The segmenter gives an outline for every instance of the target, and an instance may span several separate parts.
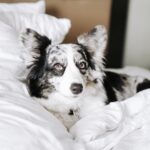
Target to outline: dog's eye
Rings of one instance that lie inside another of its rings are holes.
[[[62,65],[58,63],[57,63],[52,67],[55,69],[59,71],[62,71],[64,69]]]
[[[84,62],[80,62],[79,65],[80,70],[81,69],[85,69],[86,67],[86,63]]]

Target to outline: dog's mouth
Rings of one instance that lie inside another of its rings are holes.
[[[66,97],[70,98],[77,99],[81,97],[82,93],[81,94],[75,95],[63,95]]]
[[[76,94],[72,94],[68,95],[63,93],[59,91],[57,91],[58,93],[62,95],[62,96],[72,100],[76,100],[82,97],[82,94],[83,92],[79,94],[75,95]]]
[[[78,95],[74,95],[71,97],[76,98],[81,97]]]

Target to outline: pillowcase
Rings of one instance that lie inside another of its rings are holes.
[[[48,15],[44,14],[30,14],[26,13],[8,12],[1,12],[0,15],[0,19],[1,21],[15,29],[17,31],[18,35],[26,28],[30,28],[34,30],[43,35],[45,35],[51,39],[53,44],[57,43],[61,43],[64,39],[65,36],[68,32],[70,28],[71,24],[69,19],[59,19],[53,16]]]
[[[0,54],[0,80],[4,80],[10,78],[14,78],[13,76],[16,71],[17,67],[18,68],[21,61],[20,54],[21,56],[21,52],[19,48],[18,41],[18,37],[16,32],[13,28],[6,24],[1,21],[0,22]]]
[[[33,3],[10,3],[12,4],[8,3],[0,3],[0,11],[3,12],[9,12],[7,11],[16,12],[33,13],[36,13],[34,14],[41,13],[45,13],[45,2],[44,0],[40,0],[40,1]]]

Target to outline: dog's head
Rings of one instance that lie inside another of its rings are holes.
[[[96,26],[90,31],[81,35],[77,38],[77,42],[73,44],[63,44],[53,45],[50,40],[46,37],[39,34],[31,29],[27,29],[21,36],[21,41],[26,51],[25,60],[26,65],[29,71],[28,77],[27,78],[27,82],[28,86],[31,96],[42,97],[48,97],[49,94],[55,91],[65,96],[72,97],[77,97],[81,95],[89,84],[97,84],[98,80],[102,80],[103,74],[103,63],[104,51],[106,47],[107,39],[106,29],[102,26]]]

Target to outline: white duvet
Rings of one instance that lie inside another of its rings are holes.
[[[146,90],[125,101],[112,103],[104,108],[106,110],[99,110],[99,112],[93,113],[77,122],[72,128],[70,133],[68,133],[61,123],[53,116],[48,112],[39,104],[35,101],[30,98],[26,93],[26,89],[24,85],[19,81],[17,79],[13,79],[8,76],[7,80],[3,78],[0,82],[0,149],[3,150],[70,150],[135,150],[150,150],[150,90]],[[6,78],[6,74],[9,74],[8,70],[4,77]],[[4,74],[1,70],[0,75]]]

